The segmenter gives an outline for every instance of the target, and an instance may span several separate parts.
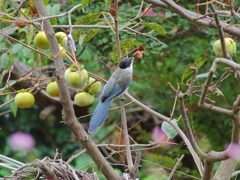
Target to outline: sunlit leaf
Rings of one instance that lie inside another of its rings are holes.
[[[30,24],[28,29],[27,30],[27,37],[26,35],[27,40],[27,44],[30,45],[31,44],[34,37],[34,34],[32,33],[34,29],[32,24]]]
[[[177,136],[178,133],[168,122],[164,121],[161,126],[162,131],[167,135],[169,139],[172,139]],[[174,123],[177,123],[175,122],[177,121],[173,120]]]
[[[48,5],[49,1],[50,0],[43,0],[43,2],[45,6]]]
[[[199,69],[205,62],[207,59],[208,58],[200,58],[196,60],[192,63],[188,65],[184,71],[184,72],[182,76],[182,80],[183,80],[194,72],[194,71],[188,68],[193,67],[195,67]]]
[[[105,0],[105,6],[107,6],[111,4],[113,0]]]
[[[90,29],[87,33],[83,40],[83,43],[90,41],[97,33],[98,35],[98,32],[102,29],[98,28],[92,28],[94,29]]]
[[[123,56],[128,53],[130,49],[134,43],[135,39],[127,40],[128,39],[124,39],[120,41],[120,43],[121,55]],[[116,45],[113,47],[113,52],[112,59],[114,62],[118,62],[118,55]]]
[[[79,45],[81,45],[89,41],[95,36],[96,36],[101,29],[102,28],[91,28],[93,29],[89,29],[81,42],[79,39]],[[103,25],[106,23],[102,22],[100,22],[95,25]]]
[[[89,0],[82,0],[82,7],[83,7],[89,3],[91,1]]]
[[[97,12],[95,13],[91,13],[81,17],[76,20],[75,25],[86,25],[93,21],[98,19],[102,14],[101,12]],[[77,29],[73,29],[73,33],[72,34],[75,41],[78,41],[80,36],[83,34],[87,34],[87,31],[85,29],[79,28],[80,29],[75,28]]]
[[[81,35],[80,34],[79,41],[79,45],[82,45],[85,37],[87,35],[85,34]]]
[[[6,0],[0,0],[0,10],[6,9],[5,8],[5,6],[7,6],[6,2],[5,4]]]
[[[166,34],[166,32],[164,28],[160,25],[156,23],[154,23],[144,22],[140,24],[147,26],[152,29],[162,34]]]
[[[50,21],[52,25],[57,25],[57,19],[55,18],[51,18]]]

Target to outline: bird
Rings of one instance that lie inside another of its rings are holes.
[[[132,79],[133,67],[134,57],[129,57],[131,58],[125,58],[121,60],[118,66],[118,67],[113,73],[110,78],[105,85],[99,98],[99,101],[95,109],[91,118],[89,127],[88,132],[90,134],[95,134],[97,130],[101,129],[100,128],[103,124],[105,120],[107,115],[113,99],[121,94],[128,88],[131,83]]]

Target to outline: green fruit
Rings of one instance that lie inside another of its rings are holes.
[[[64,76],[65,79],[68,83],[69,84],[74,87],[80,87],[84,86],[88,79],[88,73],[85,69],[81,69],[79,73],[79,71],[75,69],[70,67],[71,68],[69,68],[65,71]]]
[[[92,94],[97,94],[101,92],[101,82],[97,81],[95,83],[92,82],[96,81],[95,80],[95,79],[90,77],[89,79],[89,83],[87,84],[89,84],[93,83],[92,85],[90,86],[88,91]]]
[[[35,36],[34,40],[34,44],[39,48],[44,50],[49,49],[49,43],[47,38],[45,32],[41,31]]]
[[[27,92],[20,92],[22,93],[18,93],[15,97],[15,104],[20,108],[28,108],[32,106],[34,104],[35,100],[34,96],[31,93]]]
[[[75,101],[76,105],[83,107],[83,106],[87,106],[93,103],[94,99],[94,96],[89,93],[85,92],[81,92],[77,94],[76,94],[74,98],[74,103]]]
[[[65,47],[65,43],[67,39],[67,35],[63,32],[57,32],[55,35],[57,39],[59,44],[63,47]]]
[[[59,97],[60,95],[59,89],[57,83],[58,82],[52,82],[48,84],[46,88],[46,92],[52,97]]]
[[[62,57],[62,58],[66,57],[66,52],[64,48],[60,46],[59,47],[61,53]],[[49,57],[53,59],[54,58],[51,51],[49,53]]]
[[[64,48],[63,47],[59,47],[60,49],[60,53],[61,51],[62,58],[66,57],[66,52]]]
[[[225,42],[227,51],[230,56],[235,55],[236,51],[236,44],[233,39],[229,38],[225,38]],[[213,45],[213,49],[217,57],[224,57],[223,55],[221,43],[220,39],[216,41],[215,41]]]
[[[68,39],[67,37],[65,38],[64,38],[60,41],[62,42],[58,42],[62,45],[61,46],[65,47],[66,45],[66,43]]]

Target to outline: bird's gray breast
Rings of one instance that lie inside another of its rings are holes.
[[[115,85],[116,85],[124,90],[124,89],[128,87],[132,80],[132,75],[131,71],[125,70],[127,69],[121,70],[123,69],[117,69],[112,76],[113,79],[114,77],[115,81]]]

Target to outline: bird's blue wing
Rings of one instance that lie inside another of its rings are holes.
[[[126,85],[121,88],[119,86],[115,85],[115,79],[111,77],[105,86],[102,93],[100,97],[100,100],[91,118],[89,127],[88,132],[90,134],[94,134],[98,128],[99,129],[101,127],[105,120],[112,102],[112,99],[120,94],[129,86],[131,82],[127,83]]]
[[[108,101],[112,99],[123,92],[126,88],[126,87],[120,88],[122,87],[120,87],[115,84],[115,80],[114,78],[110,78],[104,87],[104,88],[100,96],[100,100],[103,102]],[[130,83],[126,85],[128,86],[127,87],[128,87]]]

